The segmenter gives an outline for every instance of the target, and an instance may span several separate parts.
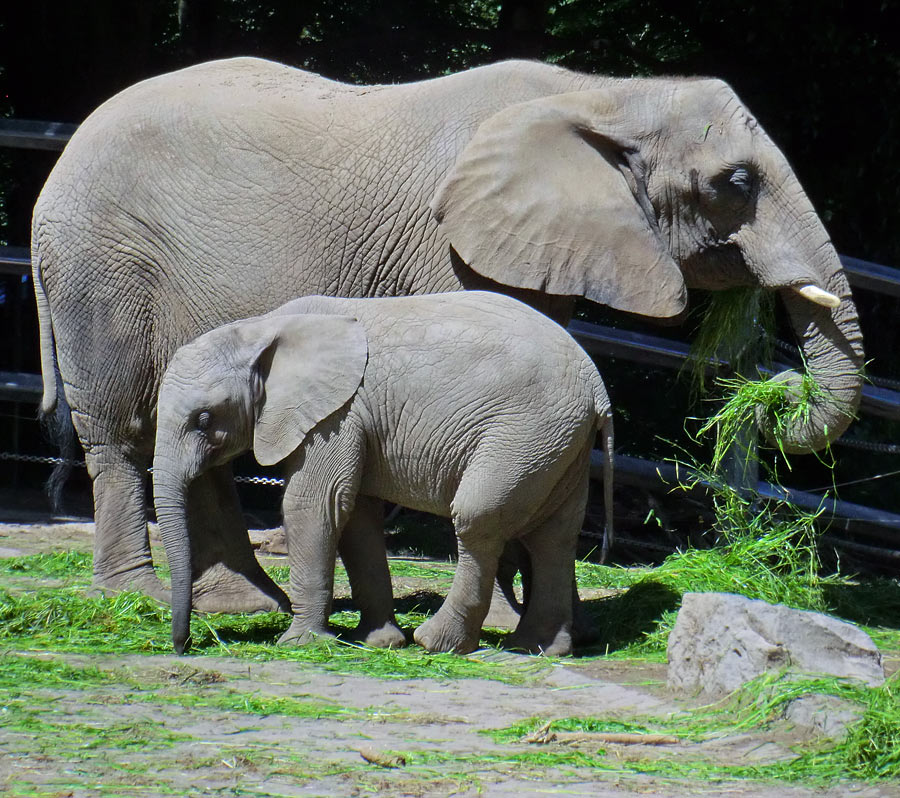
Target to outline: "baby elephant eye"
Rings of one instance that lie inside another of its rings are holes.
[[[743,167],[738,167],[730,174],[729,183],[744,194],[748,195],[752,188],[753,181],[749,170]]]
[[[210,428],[211,422],[211,414],[207,411],[201,411],[197,416],[195,422],[196,429],[202,432],[206,432]]]

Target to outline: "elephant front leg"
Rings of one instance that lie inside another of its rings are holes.
[[[295,452],[286,464],[290,475],[283,500],[283,512],[290,567],[290,594],[293,622],[279,640],[281,644],[304,645],[316,636],[333,637],[328,625],[332,601],[335,564],[338,540],[354,508],[359,482],[356,454],[352,446],[341,445],[340,435],[325,433],[304,452]]]
[[[290,611],[289,598],[263,569],[255,557],[244,522],[230,464],[211,469],[196,479],[188,494],[189,513],[191,518],[192,565],[195,576],[192,592],[193,609],[202,612],[241,612]]]
[[[146,471],[148,463],[136,458],[129,458],[119,449],[112,446],[87,450],[86,459],[93,486],[95,526],[93,574],[94,585],[100,589],[141,591],[167,604],[171,601],[170,593],[156,575],[152,562],[145,509],[146,503]]]
[[[360,620],[353,637],[371,647],[384,648],[403,647],[406,643],[405,636],[397,624],[394,614],[392,585],[388,566],[383,527],[383,500],[358,495],[355,507],[339,539],[339,552],[349,578],[353,604],[360,612]]]

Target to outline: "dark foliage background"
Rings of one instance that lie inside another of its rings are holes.
[[[522,0],[498,3],[479,0],[239,0],[35,0],[8,5],[0,22],[0,113],[17,118],[78,122],[103,100],[137,80],[201,60],[240,54],[261,55],[352,82],[395,82],[435,76],[506,57],[538,58],[585,71],[619,75],[704,74],[726,78],[786,153],[842,253],[890,265],[900,265],[900,180],[900,4],[891,2],[822,0],[814,6],[783,0],[760,3],[723,3],[710,0]],[[684,415],[705,411],[689,404],[687,387],[672,374],[610,362],[600,364],[623,420],[616,432],[625,451],[646,455],[671,454],[671,447],[656,438],[683,439]],[[27,245],[30,210],[55,154],[0,149],[0,239],[13,245]],[[27,284],[3,277],[0,299],[0,336],[16,345],[0,346],[0,369],[37,371],[36,330]],[[857,295],[872,373],[900,379],[896,301],[860,290]],[[800,487],[820,487],[891,471],[900,459],[895,455],[860,455],[838,447],[836,477],[811,457],[796,466],[789,479]],[[38,439],[30,405],[0,405],[0,449],[47,450]],[[900,511],[898,481],[888,478],[843,488],[842,496]],[[850,430],[853,436],[900,444],[900,428],[896,423],[864,418]],[[0,465],[18,480],[31,484],[47,475],[42,467]],[[689,338],[692,321],[664,333]],[[602,312],[604,320],[620,325],[633,322]]]

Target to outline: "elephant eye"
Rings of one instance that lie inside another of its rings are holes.
[[[742,193],[749,196],[753,186],[753,182],[752,177],[748,169],[744,167],[738,167],[730,174],[729,183]]]
[[[201,432],[205,432],[209,430],[211,423],[211,414],[205,410],[197,414],[195,421],[195,428]]]
[[[753,170],[749,167],[744,165],[728,168],[710,181],[714,194],[713,202],[734,210],[741,208],[752,198],[755,187],[755,178]]]

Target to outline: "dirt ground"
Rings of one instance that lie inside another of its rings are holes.
[[[280,796],[471,796],[583,795],[598,798],[626,796],[753,796],[760,798],[815,796],[900,796],[900,787],[841,783],[828,788],[713,779],[685,771],[682,777],[647,775],[623,764],[664,758],[730,764],[768,763],[793,758],[792,747],[808,738],[810,731],[783,724],[765,731],[659,745],[584,742],[580,750],[593,754],[601,747],[606,751],[603,768],[541,755],[573,751],[567,744],[498,743],[482,733],[530,718],[599,717],[631,721],[667,715],[689,707],[692,700],[672,695],[665,689],[665,665],[574,659],[536,669],[535,658],[492,650],[473,655],[530,675],[522,687],[489,680],[396,680],[337,674],[311,664],[216,657],[72,655],[22,650],[3,653],[113,672],[115,681],[71,690],[64,684],[42,688],[31,696],[35,708],[51,715],[57,728],[73,730],[61,740],[3,725],[4,706],[0,706],[0,793],[19,796],[171,795]],[[47,525],[0,524],[0,558],[53,550],[91,550],[92,525],[84,522]],[[398,596],[422,586],[408,579],[395,585]],[[280,701],[292,711],[271,711]]]

